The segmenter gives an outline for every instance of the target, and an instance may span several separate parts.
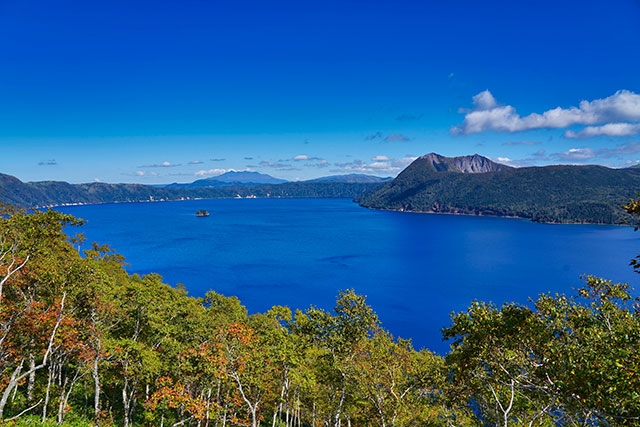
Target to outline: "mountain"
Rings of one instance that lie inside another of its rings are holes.
[[[275,178],[269,175],[256,172],[242,171],[243,172],[230,171],[220,175],[209,179],[230,183],[245,183],[258,184],[278,184],[287,182],[286,180]]]
[[[156,186],[137,184],[115,184],[101,183],[71,184],[59,181],[23,182],[13,176],[0,174],[0,203],[26,208],[72,204],[91,204],[121,202],[163,201],[193,199],[247,197],[276,198],[353,198],[377,187],[379,183],[319,182],[314,183],[304,182],[288,182],[261,174],[249,173],[229,174],[222,179],[235,180],[244,180],[248,182],[230,182],[202,180],[189,184],[174,184],[166,186]],[[265,180],[266,184],[252,183],[256,180]]]
[[[469,156],[464,156],[451,158],[439,155],[435,153],[430,153],[417,159],[414,163],[423,163],[425,168],[432,167],[435,171],[444,172],[479,173],[502,171],[512,169],[512,167],[497,163],[485,157],[476,154]]]
[[[231,171],[220,175],[195,181],[191,183],[183,184],[169,184],[164,188],[204,188],[213,187],[218,188],[241,187],[272,184],[281,184],[289,181],[278,179],[266,174],[245,171],[241,172]]]
[[[640,175],[637,169],[613,169],[600,166],[581,166],[561,165],[541,167],[514,168],[498,164],[479,155],[449,158],[432,153],[417,159],[390,182],[357,198],[358,202],[365,207],[390,210],[518,217],[540,222],[561,223],[597,223],[618,224],[631,220],[620,207],[640,191]]]
[[[346,175],[339,175],[329,176],[308,180],[303,182],[314,183],[380,183],[388,181],[392,179],[391,177],[383,178],[375,176],[363,174],[348,174]]]

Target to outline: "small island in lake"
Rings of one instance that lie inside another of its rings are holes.
[[[208,217],[210,214],[207,210],[201,209],[197,211],[196,211],[195,215],[197,216],[195,217]]]

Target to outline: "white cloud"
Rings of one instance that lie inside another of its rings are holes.
[[[582,161],[592,159],[598,156],[593,149],[589,148],[572,148],[567,151],[563,153],[557,153],[552,155],[552,157],[562,160],[569,161]]]
[[[135,175],[139,177],[150,176],[154,177],[158,176],[158,173],[156,172],[149,172],[143,171],[137,170],[139,171],[136,171]]]
[[[503,163],[508,163],[512,161],[510,158],[506,157],[499,157],[498,156],[497,161]]]
[[[361,160],[357,160],[347,163],[336,163],[337,169],[332,170],[333,172],[344,173],[355,173],[383,175],[395,175],[403,170],[418,157],[415,156],[408,155],[398,159],[390,158],[383,156],[375,156],[370,163],[365,162]]]
[[[489,90],[484,90],[486,91],[481,92],[473,97],[473,103],[477,110],[489,110],[497,107],[498,106],[497,102]]]
[[[229,171],[230,170],[224,169],[211,169],[207,170],[200,170],[198,171],[193,174],[199,177],[206,177],[217,176],[225,173]]]
[[[473,97],[474,110],[468,111],[460,110],[466,113],[462,124],[453,127],[449,130],[454,135],[478,133],[486,131],[507,132],[515,132],[535,129],[550,128],[564,128],[576,125],[595,125],[619,122],[640,122],[640,95],[627,90],[621,90],[606,98],[589,101],[581,101],[578,107],[563,108],[559,107],[541,113],[533,113],[523,117],[519,115],[514,107],[509,105],[503,106],[498,105],[492,94],[487,90]]]
[[[138,166],[141,168],[161,168],[176,167],[181,165],[179,164],[174,164],[168,161],[164,161],[164,162],[158,164],[154,164],[148,165]]]
[[[610,123],[600,126],[589,126],[577,132],[568,129],[563,135],[567,138],[588,138],[598,136],[631,136],[640,133],[640,123]]]
[[[309,160],[309,156],[305,155],[297,155],[292,159],[295,161],[304,161]]]

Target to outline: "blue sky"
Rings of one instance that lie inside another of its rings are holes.
[[[433,151],[448,156],[480,154],[517,167],[557,163],[601,164],[619,168],[640,162],[640,0],[580,1],[566,0],[512,1],[363,1],[357,0],[235,1],[1,0],[0,11],[0,172],[13,175],[24,181],[61,180],[75,183],[96,181],[154,183],[187,182],[233,170],[251,170],[290,180],[349,173],[394,176],[416,157]]]

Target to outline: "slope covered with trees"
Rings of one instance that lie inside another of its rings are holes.
[[[359,182],[363,179],[352,182],[287,182],[279,184],[226,183],[222,186],[191,185],[162,187],[136,184],[116,184],[100,183],[72,184],[56,181],[29,182],[25,183],[12,176],[0,174],[0,203],[26,208],[75,204],[93,204],[123,202],[140,202],[218,198],[249,197],[310,198],[353,198],[378,186],[379,182]]]
[[[486,169],[476,173],[467,173],[452,167],[446,169],[435,166],[432,158],[427,155],[416,160],[392,181],[377,189],[356,199],[361,205],[369,208],[418,212],[453,213],[479,215],[511,216],[529,219],[538,222],[619,224],[631,219],[619,208],[630,198],[634,197],[640,187],[640,176],[637,169],[612,169],[600,166],[578,166],[562,165],[542,167]],[[453,163],[453,159],[444,158],[442,164]]]
[[[5,207],[0,216],[0,423],[8,425],[149,426],[469,426],[636,425],[640,419],[640,308],[626,286],[590,276],[575,296],[541,295],[533,305],[474,303],[466,311],[455,314],[443,333],[453,343],[450,353],[444,356],[413,348],[410,341],[392,338],[364,297],[351,290],[340,292],[332,313],[313,306],[303,311],[277,306],[265,313],[249,314],[239,300],[210,291],[202,299],[189,296],[184,289],[169,287],[158,274],[129,275],[123,267],[124,259],[106,246],[94,244],[85,250],[82,235],[67,237],[65,227],[82,223],[74,217],[52,211],[25,212]]]

